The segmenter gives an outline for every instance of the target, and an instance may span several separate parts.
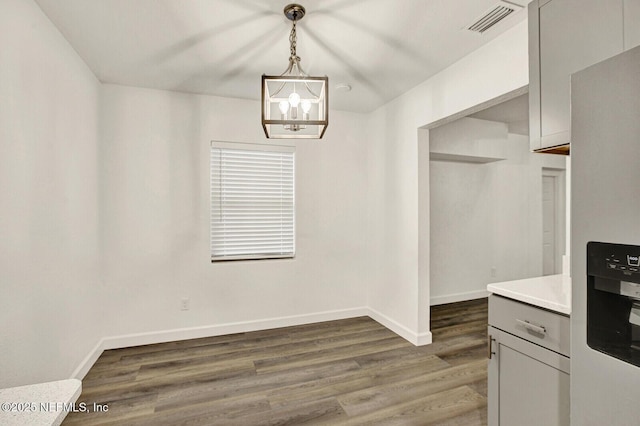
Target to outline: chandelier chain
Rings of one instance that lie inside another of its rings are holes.
[[[289,39],[290,43],[290,53],[291,55],[290,60],[295,62],[297,63],[300,59],[297,55],[296,49],[297,45],[297,44],[296,21],[294,19],[292,26],[292,28]]]

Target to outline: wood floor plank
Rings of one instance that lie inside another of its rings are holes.
[[[485,379],[473,383],[469,383],[468,386],[473,389],[481,395],[487,398],[488,396],[487,382],[486,377]]]
[[[334,362],[362,355],[385,351],[389,349],[406,347],[409,343],[396,336],[383,339],[342,346],[335,348],[322,349],[317,351],[309,351],[297,354],[280,356],[266,359],[255,360],[256,370],[259,374],[267,372],[283,370],[322,363]]]
[[[485,359],[467,364],[439,370],[388,383],[368,387],[362,390],[339,396],[338,399],[347,414],[351,416],[361,415],[380,408],[396,405],[405,401],[415,394],[434,394],[486,379],[487,369]]]
[[[239,398],[206,401],[198,404],[183,405],[172,410],[156,411],[149,415],[129,419],[128,426],[145,425],[183,425],[187,424],[198,425],[205,425],[230,424],[236,419],[246,419],[250,417],[259,417],[271,414],[271,407],[268,400],[264,395],[253,394]]]
[[[470,349],[486,343],[486,330],[482,333],[474,333],[467,335],[461,335],[448,338],[436,338],[432,344],[424,347],[424,355],[433,354],[442,357],[470,350]]]
[[[263,394],[269,391],[297,383],[305,383],[329,377],[339,376],[357,371],[360,367],[352,359],[341,362],[321,365],[257,375],[248,380],[244,378],[203,383],[199,385],[162,391],[159,396],[156,410],[165,410],[186,405],[198,404],[204,401],[248,396],[257,393]]]
[[[434,338],[442,338],[455,336],[462,335],[479,332],[485,330],[487,326],[487,322],[483,319],[467,322],[463,324],[456,324],[432,330],[432,334]]]
[[[487,425],[487,410],[485,404],[479,407],[466,412],[460,415],[453,417],[439,420],[437,423],[438,426],[459,426],[482,425]]]
[[[92,369],[82,381],[84,387],[89,387],[89,388],[110,383],[125,382],[135,380],[138,374],[140,367],[138,366],[127,366],[123,368],[115,368],[108,370],[94,370]]]
[[[474,341],[474,344],[470,344],[463,349],[465,350],[451,351],[444,351],[438,354],[441,359],[452,365],[466,364],[476,360],[485,358],[487,355],[487,346],[486,339],[482,338]]]
[[[459,324],[460,320],[460,316],[464,316],[466,322],[480,320],[486,320],[487,313],[483,310],[474,310],[472,311],[468,311],[462,312],[454,316],[449,316],[445,318],[433,318],[431,322],[433,328],[439,329],[440,328],[452,325]]]
[[[424,425],[437,424],[444,420],[458,416],[486,405],[486,399],[467,386],[460,387],[421,397],[418,395],[405,401],[382,409],[369,412],[364,415],[348,417],[343,426],[380,424],[389,425]]]
[[[486,425],[486,366],[487,300],[480,300],[434,306],[431,312],[432,344],[416,347],[368,317],[363,317],[252,332],[202,338],[105,351],[86,375],[79,401],[109,405],[109,412],[70,413],[63,425],[103,425],[302,425],[306,424],[349,425]]]
[[[377,384],[388,383],[410,378],[429,372],[447,368],[450,365],[434,356],[429,356],[410,364],[404,363],[399,365],[391,364],[384,366],[378,366],[360,369],[359,371],[337,376],[333,376],[313,381],[300,383],[276,389],[267,393],[272,406],[276,407],[289,405],[334,396],[338,396],[349,393],[368,388]]]
[[[276,409],[266,413],[233,419],[224,423],[218,423],[221,425],[238,426],[257,425],[265,426],[278,425],[302,425],[317,424],[342,425],[347,418],[339,403],[333,398],[327,398],[308,403]]]
[[[101,405],[108,407],[108,411],[104,412],[93,410],[93,403],[87,405],[89,412],[70,413],[64,421],[64,425],[84,425],[89,424],[93,425],[112,424],[128,424],[131,419],[142,416],[150,416],[154,411],[157,394],[148,392],[144,394],[129,398],[122,398],[117,396],[116,399],[101,401]]]
[[[186,372],[176,371],[169,374],[165,374],[148,377],[142,380],[136,380],[125,382],[108,383],[93,387],[83,389],[83,395],[88,398],[102,401],[112,394],[117,394],[124,398],[128,398],[151,392],[156,393],[159,391],[178,387],[191,386],[201,383],[207,383],[213,381],[218,381],[235,377],[246,377],[255,375],[255,371],[252,363],[244,361],[237,363],[232,363],[215,367],[192,370]]]

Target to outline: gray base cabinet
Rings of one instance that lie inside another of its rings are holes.
[[[488,424],[494,426],[569,425],[570,405],[570,397],[569,318],[563,315],[537,308],[492,294],[489,299],[489,354],[490,358],[488,366]]]

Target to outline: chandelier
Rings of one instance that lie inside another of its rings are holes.
[[[292,28],[289,39],[290,43],[290,51],[289,64],[286,70],[279,76],[262,75],[262,124],[267,138],[292,139],[322,139],[328,124],[328,77],[315,77],[307,75],[300,65],[301,58],[297,56],[296,49],[297,38],[296,33],[296,22],[305,16],[305,8],[297,4],[289,4],[284,9],[284,13],[287,18],[292,21]]]

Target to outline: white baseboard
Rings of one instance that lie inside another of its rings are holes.
[[[485,290],[471,292],[459,293],[441,296],[430,297],[430,304],[431,306],[464,301],[471,300],[488,297],[489,293]]]
[[[369,308],[369,316],[376,321],[390,330],[402,337],[406,340],[415,345],[418,346],[424,345],[432,343],[432,336],[431,332],[420,333],[416,333],[413,331],[402,325],[376,310]]]
[[[83,360],[80,364],[75,370],[72,374],[71,378],[82,380],[100,356],[104,350],[104,338],[102,338]]]
[[[85,358],[72,374],[72,378],[76,378],[82,380],[102,353],[105,350],[191,339],[262,330],[351,318],[361,316],[370,316],[370,310],[365,307],[322,312],[311,314],[299,315],[267,319],[207,326],[184,328],[107,337],[102,338],[94,348]]]

